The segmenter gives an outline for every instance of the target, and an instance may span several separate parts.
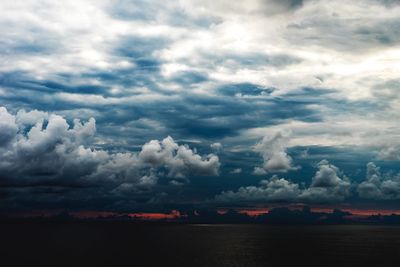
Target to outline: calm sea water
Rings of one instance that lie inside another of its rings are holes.
[[[256,225],[143,225],[124,223],[80,223],[0,224],[1,263],[1,266],[273,266],[396,266],[400,266],[400,227],[390,226],[341,225],[337,226],[278,226]]]

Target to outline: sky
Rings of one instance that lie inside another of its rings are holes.
[[[7,213],[23,211],[68,209],[74,211],[133,211],[154,212],[202,207],[264,207],[302,204],[321,207],[348,207],[372,209],[400,209],[400,1],[388,0],[323,1],[319,0],[250,0],[243,1],[209,0],[166,1],[156,0],[73,0],[69,1],[31,0],[0,1],[0,212]]]

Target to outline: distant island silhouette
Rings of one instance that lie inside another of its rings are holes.
[[[206,224],[240,224],[244,223],[255,224],[359,224],[400,224],[400,215],[396,214],[380,214],[379,213],[369,215],[365,214],[361,215],[355,214],[350,211],[338,209],[333,209],[330,211],[313,211],[309,206],[305,206],[300,209],[294,209],[286,207],[277,207],[264,212],[245,211],[238,209],[230,208],[222,211],[217,209],[205,209],[187,210],[183,211],[173,210],[169,212],[151,213],[142,212],[132,213],[102,212],[97,212],[93,211],[87,212],[80,212],[62,211],[55,213],[24,214],[24,215],[1,217],[0,222],[14,221],[29,222],[116,222],[149,223],[163,223]]]

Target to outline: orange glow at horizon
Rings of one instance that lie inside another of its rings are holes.
[[[165,219],[169,220],[173,219],[177,219],[182,217],[186,217],[187,216],[182,214],[177,210],[173,210],[169,213],[131,213],[127,214],[129,217],[134,218],[145,220],[161,220]]]
[[[237,212],[240,214],[244,214],[251,217],[255,217],[269,213],[269,209],[263,208],[257,208],[253,209],[239,209]]]
[[[91,219],[112,217],[127,216],[133,219],[148,220],[171,220],[188,217],[188,215],[182,213],[178,210],[172,210],[169,213],[155,212],[120,213],[109,211],[70,211],[66,213],[71,216],[80,219]],[[400,210],[392,209],[371,209],[349,208],[344,208],[338,207],[338,209],[344,212],[348,212],[355,216],[364,217],[375,215],[381,215],[386,216],[394,214],[395,215],[400,215]],[[252,217],[268,214],[273,208],[257,207],[252,208],[250,207],[243,208],[238,207],[234,208],[217,208],[216,213],[221,216],[227,214],[230,209],[238,213]],[[31,218],[38,217],[49,218],[57,216],[64,212],[61,210],[40,210],[38,211],[33,211],[15,214],[16,217],[25,218]],[[335,208],[325,207],[310,207],[311,212],[329,213],[333,213]],[[291,210],[300,210],[305,206],[287,206],[285,207]],[[196,216],[202,216],[196,209],[193,213]]]

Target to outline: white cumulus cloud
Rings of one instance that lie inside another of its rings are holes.
[[[147,188],[155,185],[158,179],[156,170],[162,168],[166,169],[171,179],[181,179],[191,175],[218,175],[220,165],[218,156],[211,154],[202,157],[186,145],[179,145],[169,136],[161,141],[152,140],[144,144],[139,153],[127,152],[114,153],[101,149],[93,149],[93,141],[96,131],[96,120],[92,118],[85,122],[75,119],[71,126],[63,116],[35,111],[27,112],[21,111],[14,115],[10,114],[5,107],[0,107],[0,170],[2,174],[1,179],[5,179],[7,183],[34,184],[40,182],[56,184],[83,183],[90,183],[100,179],[119,184],[120,189],[125,192],[129,185],[140,188]]]
[[[258,175],[263,174],[270,172],[286,172],[290,170],[296,169],[298,167],[293,166],[292,158],[286,152],[288,140],[288,136],[287,136],[280,132],[278,132],[270,136],[265,136],[260,143],[259,143],[254,147],[254,151],[255,151],[262,155],[264,162],[262,166],[255,168],[254,173]]]
[[[298,184],[284,178],[280,178],[275,175],[271,178],[260,182],[259,186],[253,186],[241,187],[236,191],[224,191],[215,197],[216,201],[229,202],[241,202],[264,201],[270,202],[274,201],[287,202],[299,201],[300,202],[315,202],[319,203],[337,201],[341,201],[350,196],[350,192],[351,184],[345,176],[339,177],[341,176],[340,171],[337,167],[331,164],[328,161],[324,160],[318,164],[318,169],[309,187],[307,188],[303,188]]]

